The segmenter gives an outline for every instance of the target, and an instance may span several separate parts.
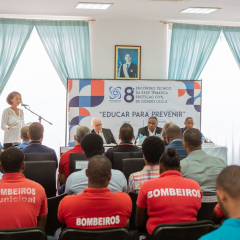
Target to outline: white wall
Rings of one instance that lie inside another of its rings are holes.
[[[92,78],[107,79],[114,79],[114,67],[115,45],[132,45],[141,46],[141,79],[167,79],[167,26],[158,21],[136,20],[98,20],[96,21],[90,22],[90,40],[91,52],[92,74]]]

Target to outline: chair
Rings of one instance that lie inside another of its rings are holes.
[[[214,230],[214,226],[213,222],[209,221],[201,221],[197,222],[178,223],[166,224],[161,224],[156,227],[152,233],[150,240],[158,240],[162,239],[167,240],[197,240],[202,236]]]
[[[25,168],[24,173],[25,177],[38,183],[42,185],[44,188],[46,192],[47,198],[48,198],[56,196],[56,162],[54,161],[30,161],[25,163]]]
[[[145,165],[144,159],[142,158],[124,158],[126,159],[122,159],[122,163],[123,173],[125,176],[128,182],[129,179],[129,176],[133,173],[143,170],[143,169]]]
[[[64,194],[54,197],[52,197],[47,199],[48,203],[48,213],[46,225],[45,230],[47,232],[47,236],[48,235],[54,236],[55,232],[57,229],[62,227],[62,223],[59,221],[57,216],[58,212],[58,208],[60,201],[68,194]]]
[[[12,229],[8,229],[0,230],[0,239],[17,240],[30,240],[34,239],[35,240],[47,240],[47,236],[45,230],[39,227],[35,227],[33,228],[24,228]]]
[[[142,153],[140,152],[114,152],[113,155],[114,153],[113,160],[113,164],[112,168],[118,170],[123,171],[122,162],[123,159],[128,158],[142,158]]]
[[[114,240],[130,240],[130,238],[129,231],[125,228],[114,228],[110,229],[92,230],[86,230],[69,228],[65,228],[61,233],[59,237],[59,240],[80,240],[78,239],[85,240],[107,240],[105,239]]]
[[[25,162],[30,161],[44,161],[55,160],[55,154],[53,153],[25,153]],[[55,168],[56,170],[56,167]]]
[[[80,161],[87,161],[87,159],[84,153],[70,153],[70,157],[69,170],[69,174],[70,174],[77,171],[81,170],[83,168],[78,168],[76,167],[76,163]]]
[[[197,219],[197,221],[208,220],[212,220],[212,215],[215,207],[218,202],[217,198],[216,193],[213,193],[203,192],[202,203],[202,205],[198,212]]]
[[[131,215],[129,221],[129,227],[130,231],[138,229],[137,228],[135,224],[136,208],[136,204],[138,196],[138,194],[130,192],[129,195],[132,201],[132,210]]]

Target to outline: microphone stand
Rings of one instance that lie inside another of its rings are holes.
[[[33,114],[37,116],[38,116],[39,123],[41,123],[41,120],[43,120],[50,124],[51,126],[52,124],[52,123],[48,121],[36,113],[31,110],[30,111],[30,106],[28,109],[27,106],[22,106]]]

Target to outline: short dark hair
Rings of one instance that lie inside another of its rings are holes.
[[[180,128],[176,125],[170,125],[166,130],[165,132],[168,137],[172,139],[182,139],[182,132]]]
[[[164,152],[165,148],[165,146],[163,142],[159,137],[154,136],[150,136],[146,138],[145,138],[142,144],[142,151],[146,161],[150,163],[154,163],[158,164],[161,156]]]
[[[190,128],[185,131],[183,137],[184,135],[184,143],[185,141],[190,149],[194,148],[202,146],[201,145],[201,141],[202,135],[200,131],[198,129],[194,128]]]
[[[4,170],[4,172],[19,172],[21,167],[24,160],[24,154],[20,149],[11,147],[2,152],[0,159],[1,159],[1,164]]]
[[[148,121],[150,119],[155,119],[158,123],[158,121],[157,117],[153,116],[149,117]]]
[[[218,176],[217,179],[216,184],[216,188],[217,188],[221,187],[224,191],[234,199],[239,199],[240,197],[240,166],[233,165],[231,166],[225,167]]]
[[[190,120],[194,120],[193,119],[192,117],[187,117],[185,120],[185,122],[190,119]]]
[[[23,128],[22,126],[21,133],[21,137],[24,139],[28,139],[28,135],[27,134],[29,130],[29,126],[24,126]]]
[[[180,165],[180,160],[178,155],[177,154],[176,149],[175,149],[171,147],[167,149],[167,152],[166,152],[161,156],[160,160],[160,164],[162,164],[169,169],[174,170],[178,169]]]
[[[30,139],[34,141],[35,141],[39,140],[42,136],[44,131],[43,125],[41,123],[37,122],[33,122],[29,127],[29,131],[28,131]]]
[[[102,155],[98,155],[93,157],[89,160],[88,167],[88,177],[91,182],[94,182],[102,184],[106,181],[111,173],[112,164],[108,158]]]
[[[169,126],[174,125],[174,123],[172,122],[169,122],[165,123],[162,129],[163,138],[166,139],[166,131]]]
[[[120,127],[119,134],[120,136],[122,141],[125,142],[131,142],[133,138],[134,132],[133,134],[133,129],[131,125],[127,123],[125,123]]]
[[[82,139],[81,144],[82,149],[83,149],[86,156],[89,159],[97,155],[102,155],[104,152],[103,141],[102,137],[94,133],[89,133],[91,134],[88,134]]]
[[[22,98],[21,95],[19,92],[13,91],[14,92],[9,93],[6,99],[7,103],[10,105],[12,105],[11,99],[13,99],[16,95],[20,95],[20,97]],[[21,103],[22,101],[22,99],[21,99]]]

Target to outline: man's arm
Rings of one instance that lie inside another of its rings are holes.
[[[147,208],[142,208],[138,206],[136,206],[136,214],[135,223],[138,228],[139,231],[145,231],[146,229],[146,225],[148,218],[147,212]]]
[[[65,174],[59,174],[60,181],[64,184],[65,184],[65,178],[66,180]]]
[[[47,219],[47,214],[45,215],[39,216],[37,220],[37,227],[41,227],[41,228],[45,229],[45,227]]]

